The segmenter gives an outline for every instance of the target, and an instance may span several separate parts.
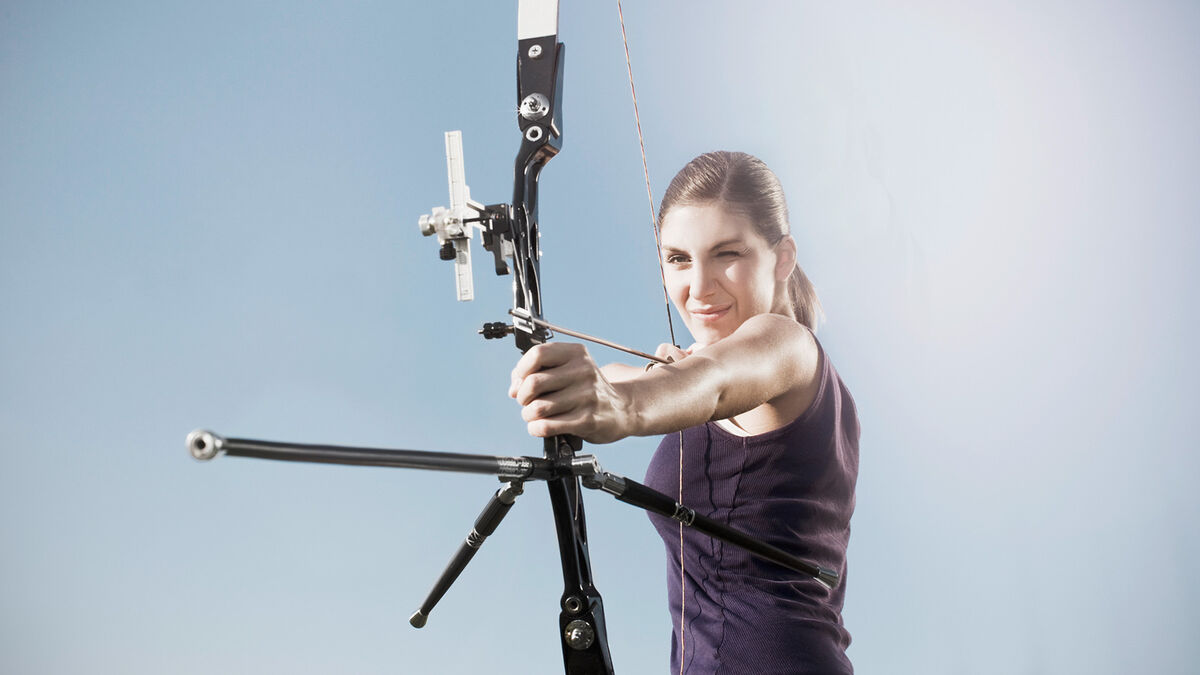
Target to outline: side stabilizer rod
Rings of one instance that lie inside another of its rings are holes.
[[[594,456],[575,457],[572,463],[574,471],[581,476],[583,486],[601,490],[628,504],[672,519],[719,540],[735,545],[765,559],[810,577],[827,588],[833,589],[839,581],[838,573],[803,560],[766,542],[684,506],[669,496],[631,479],[604,471]]]

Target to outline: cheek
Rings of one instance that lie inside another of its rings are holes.
[[[682,275],[666,271],[664,276],[667,293],[671,300],[677,304],[681,304],[686,298],[688,288],[686,280]]]
[[[759,281],[756,266],[749,264],[738,263],[729,266],[724,271],[724,276],[732,288],[743,294],[748,293],[752,293]]]
[[[736,288],[744,298],[759,301],[770,298],[774,293],[775,286],[773,269],[759,264],[752,264],[752,261],[746,261],[745,264],[736,264],[729,267],[726,271],[726,277],[729,281],[732,288]]]

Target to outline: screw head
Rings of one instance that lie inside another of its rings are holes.
[[[595,637],[595,632],[591,625],[585,621],[576,619],[568,624],[564,632],[564,637],[568,645],[573,649],[581,651],[587,649],[594,643]]]
[[[546,96],[540,93],[532,93],[525,97],[520,104],[519,109],[520,115],[527,120],[536,120],[545,117],[550,111],[550,101]]]
[[[528,51],[528,56],[533,59],[539,59],[543,52],[541,45],[534,44],[530,47]]]

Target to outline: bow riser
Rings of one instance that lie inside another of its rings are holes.
[[[517,67],[519,113],[518,124],[522,134],[522,141],[515,160],[512,220],[514,257],[514,310],[523,310],[536,319],[543,319],[541,302],[538,206],[538,182],[542,168],[560,151],[562,144],[562,124],[561,105],[564,47],[554,35],[519,40]],[[517,345],[522,352],[545,341],[548,333],[532,324],[518,321],[514,325]]]

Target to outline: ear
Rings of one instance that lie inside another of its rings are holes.
[[[797,248],[794,238],[790,235],[786,235],[776,244],[775,253],[777,257],[775,269],[775,276],[778,281],[787,281],[796,265],[797,255]]]

